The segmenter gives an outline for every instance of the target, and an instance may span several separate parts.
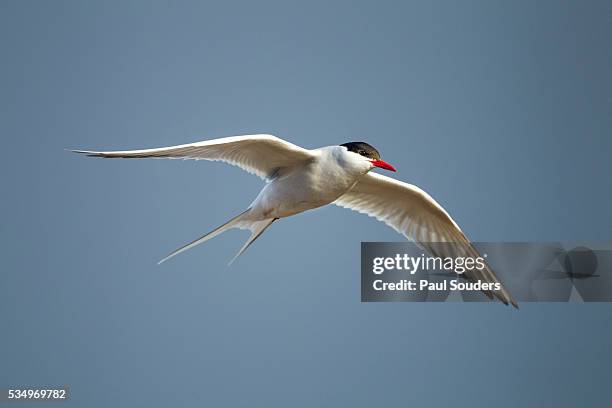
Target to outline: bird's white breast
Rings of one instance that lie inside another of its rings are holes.
[[[315,159],[304,165],[291,170],[275,179],[265,186],[251,205],[253,214],[265,218],[282,218],[332,203],[354,185],[355,182],[371,168],[368,162],[348,153],[346,149],[340,146],[332,146],[315,150]]]

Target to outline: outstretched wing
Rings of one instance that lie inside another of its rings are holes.
[[[236,136],[210,140],[174,146],[141,150],[119,151],[97,151],[73,150],[73,152],[85,154],[89,156],[108,158],[163,158],[186,159],[220,161],[237,166],[264,179],[271,179],[283,169],[297,166],[314,158],[312,152],[274,136],[261,134],[255,135]]]
[[[369,215],[385,223],[436,256],[443,257],[479,257],[478,253],[451,217],[434,199],[425,192],[417,187],[376,173],[369,173],[364,176],[346,193],[336,200],[334,204]],[[463,275],[468,279],[491,283],[499,282],[498,278],[487,264],[484,269],[480,270],[475,269]],[[506,304],[510,303],[516,307],[516,302],[502,284],[500,291],[484,291],[490,299],[494,296]],[[435,243],[448,243],[448,245],[443,245]]]

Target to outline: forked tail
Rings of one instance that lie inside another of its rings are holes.
[[[235,256],[229,261],[228,265],[231,265],[251,244],[278,218],[273,218],[260,221],[252,222],[248,227],[252,234]]]
[[[274,218],[256,221],[249,220],[246,216],[250,210],[250,208],[244,212],[233,218],[227,222],[201,237],[179,248],[158,262],[160,264],[181,253],[213,238],[228,230],[235,228],[243,229],[247,229],[251,231],[251,235],[249,238],[240,250],[232,259],[228,265],[231,265],[276,219]]]

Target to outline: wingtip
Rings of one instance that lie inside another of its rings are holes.
[[[65,149],[65,150],[73,153],[87,155],[85,156],[92,157],[109,158],[114,156],[109,156],[104,153],[105,152],[93,151],[86,150],[70,149]]]
[[[518,303],[511,297],[509,298],[499,298],[499,300],[507,306],[511,306],[518,310],[519,308]]]
[[[511,298],[497,298],[506,306],[511,306],[518,310],[519,308],[518,304],[514,298],[510,297]]]
[[[516,309],[519,309],[519,307],[517,302],[508,292],[506,296],[504,296],[504,303],[507,305],[512,306]]]
[[[63,149],[66,151],[78,154],[83,154],[91,157],[96,156],[96,152],[84,150],[72,149]]]

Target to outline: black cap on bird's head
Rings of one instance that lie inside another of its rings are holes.
[[[363,142],[350,142],[339,145],[345,147],[349,151],[360,155],[366,158],[376,167],[378,167],[395,172],[396,170],[394,167],[387,163],[382,160],[379,152],[372,146],[367,143]]]

